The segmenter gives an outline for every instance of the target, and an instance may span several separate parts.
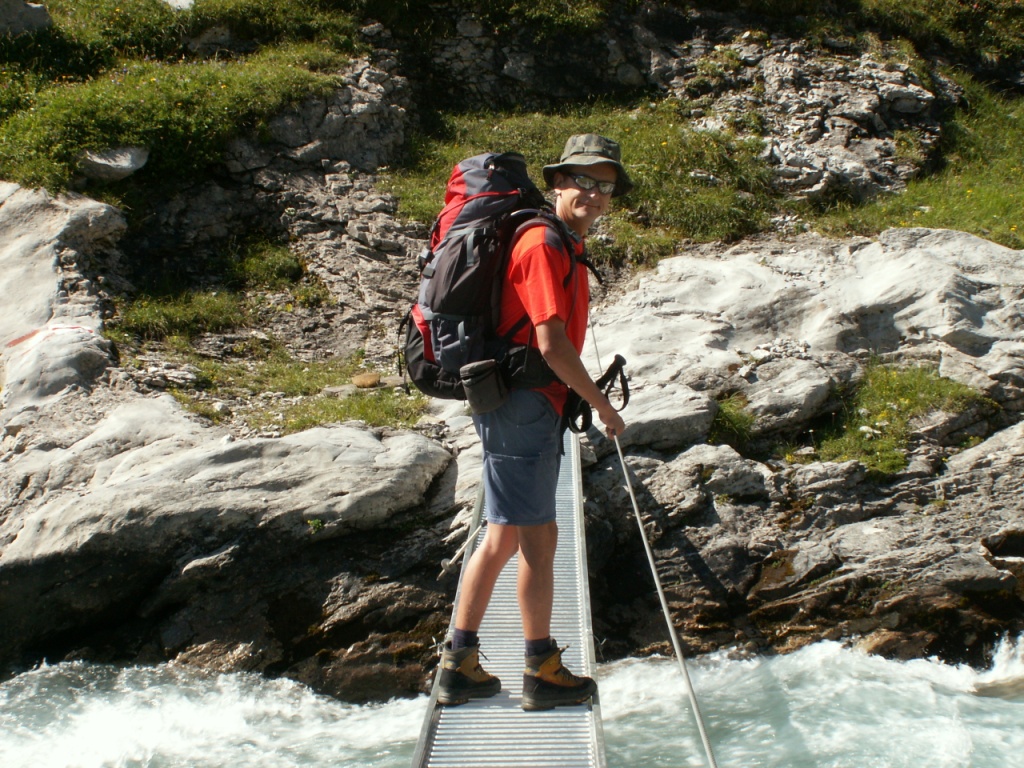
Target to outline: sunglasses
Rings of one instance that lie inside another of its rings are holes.
[[[588,176],[580,174],[570,177],[579,188],[586,191],[590,191],[596,187],[601,194],[610,195],[614,190],[616,186],[616,182],[606,181],[599,181]]]

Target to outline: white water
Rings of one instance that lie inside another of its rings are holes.
[[[31,671],[0,685],[0,766],[7,768],[179,768],[329,766],[389,768],[409,765],[425,710],[426,698],[365,707],[341,704],[288,681],[269,681],[253,675],[213,675],[169,667],[120,669],[69,662]],[[690,662],[689,669],[720,768],[1010,768],[1024,765],[1024,643],[1001,645],[990,670],[984,672],[927,661],[891,662],[830,643],[821,643],[785,657],[736,660],[720,654]],[[627,660],[603,666],[599,675],[608,764],[612,767],[704,766],[703,752],[676,662],[668,659]]]

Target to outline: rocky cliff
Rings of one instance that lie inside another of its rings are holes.
[[[174,371],[129,375],[101,333],[125,252],[205,248],[256,220],[286,233],[336,300],[309,323],[279,329],[295,352],[326,344],[342,354],[360,346],[382,360],[394,347],[389,330],[415,293],[415,259],[426,232],[395,217],[395,201],[378,190],[376,170],[396,157],[417,95],[393,53],[381,49],[372,60],[355,62],[335,96],[305,103],[275,120],[265,144],[238,141],[225,158],[226,179],[181,192],[160,204],[153,227],[127,237],[118,210],[81,196],[0,187],[0,344],[3,378],[0,425],[0,660],[9,667],[60,657],[176,662],[285,674],[345,698],[363,700],[422,690],[448,619],[454,582],[437,578],[440,562],[460,544],[480,462],[471,425],[461,406],[438,407],[418,430],[403,432],[342,423],[280,438],[255,436],[236,424],[213,426],[185,413],[161,388]],[[1019,417],[1024,379],[1024,270],[1019,253],[958,232],[905,229],[847,242],[794,233],[691,248],[597,296],[595,337],[603,354],[627,357],[634,391],[622,440],[676,620],[688,648],[789,649],[821,637],[846,638],[887,654],[980,662],[999,635],[1020,632],[1024,533],[1017,515],[1024,468]],[[893,158],[892,129],[911,126],[931,143],[942,133],[934,104],[956,94],[928,92],[910,70],[861,57],[812,54],[798,41],[745,32],[728,21],[698,29],[649,8],[604,40],[611,82],[675,89],[694,85],[695,56],[725,44],[741,63],[716,90],[706,121],[728,120],[751,82],[779,111],[769,122],[766,154],[782,187],[811,197],[839,187],[856,196],[897,189],[917,169]],[[874,359],[927,364],[985,396],[964,413],[935,413],[915,423],[905,471],[881,481],[856,462],[816,462],[810,433],[834,412]],[[609,657],[668,646],[616,458],[599,435],[586,440],[585,495],[598,643]],[[550,83],[523,42],[500,48],[468,17],[436,53],[436,67],[464,77],[466,58],[491,61],[466,88]],[[754,418],[749,449],[708,442],[722,398],[740,394]],[[768,456],[763,446],[784,440],[811,444],[803,456]],[[384,43],[388,33],[374,25],[365,34]]]

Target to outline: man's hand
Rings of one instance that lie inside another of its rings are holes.
[[[598,415],[605,427],[605,434],[610,440],[622,434],[625,429],[625,423],[621,416],[605,397],[605,407],[594,406]]]

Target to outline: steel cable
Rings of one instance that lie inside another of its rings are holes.
[[[617,435],[613,437],[628,492],[644,546],[678,664],[687,689],[687,693],[710,768],[717,768],[717,764],[696,695],[690,678],[681,646],[671,615],[658,572],[653,551],[647,536],[619,439]],[[598,347],[592,319],[590,323],[590,335],[599,369],[603,368]]]

